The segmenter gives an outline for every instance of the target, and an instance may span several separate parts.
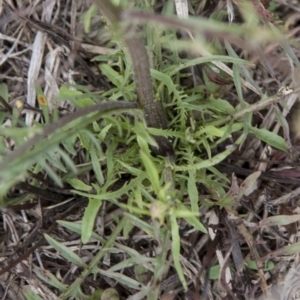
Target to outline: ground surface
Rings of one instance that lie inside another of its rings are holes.
[[[290,0],[250,1],[250,6],[257,14],[257,22],[249,20],[242,13],[242,1],[189,1],[190,16],[199,16],[195,23],[203,34],[199,40],[191,22],[185,27],[158,16],[176,14],[171,1],[124,1],[122,8],[126,11],[157,12],[148,19],[140,15],[131,15],[136,23],[140,19],[138,35],[144,38],[150,57],[155,98],[163,99],[168,126],[164,136],[170,138],[175,152],[162,158],[148,144],[160,141],[151,137],[164,133],[146,129],[141,110],[135,114],[132,109],[92,119],[80,114],[73,123],[62,124],[57,122],[77,109],[107,100],[136,101],[135,83],[144,78],[132,74],[135,58],[143,69],[147,64],[135,57],[132,64],[122,35],[106,22],[88,1],[67,1],[51,0],[46,2],[0,1],[1,84],[0,93],[2,126],[0,176],[2,196],[0,230],[1,260],[0,299],[242,299],[257,299],[271,285],[274,299],[297,299],[299,254],[298,233],[300,181],[299,162],[300,111],[298,102],[300,43],[300,3]],[[196,58],[208,56],[210,50],[216,55],[229,56],[229,60],[215,58],[221,69],[227,66],[234,72],[223,77],[206,62],[195,63]],[[30,144],[30,138],[34,133],[25,128],[40,128],[42,123],[47,129],[42,139]],[[270,24],[284,33],[285,40],[263,36],[263,30],[270,28]],[[227,12],[234,14],[234,23],[240,24],[241,31],[236,27],[222,29],[222,24],[229,24]],[[234,68],[239,57],[253,64]],[[215,28],[209,21],[200,24],[203,17],[218,22]],[[292,88],[287,93],[277,91],[284,86]],[[183,10],[176,13],[182,17],[185,8],[183,0]],[[254,26],[244,30],[247,21]],[[261,99],[270,99],[267,106]],[[187,41],[187,46],[177,41]]]

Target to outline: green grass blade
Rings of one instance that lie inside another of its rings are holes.
[[[180,262],[180,243],[179,228],[176,217],[172,214],[170,217],[171,226],[172,242],[172,246],[171,246],[174,265],[174,266],[185,291],[187,290],[187,285],[183,272]]]
[[[48,243],[58,252],[68,261],[73,263],[84,268],[87,266],[79,256],[72,251],[67,247],[61,243],[50,237],[49,235],[45,234],[44,235],[44,236]]]
[[[83,243],[86,244],[90,240],[95,221],[95,219],[100,208],[102,203],[102,201],[97,199],[91,198],[89,198],[89,201],[88,205],[85,210],[82,222],[82,227],[81,238]]]
[[[33,272],[42,280],[46,283],[62,291],[64,291],[67,289],[68,285],[64,284],[61,283],[51,272],[46,269],[43,269],[33,265]]]

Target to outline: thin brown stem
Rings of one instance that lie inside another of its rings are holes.
[[[128,51],[131,60],[134,73],[134,77],[138,101],[140,107],[143,108],[147,126],[149,127],[165,129],[167,128],[167,120],[162,103],[154,100],[152,81],[150,73],[149,59],[147,51],[141,38],[134,32],[130,32],[128,33],[122,33],[124,42]],[[96,5],[108,20],[114,32],[117,32],[121,20],[120,15],[120,11],[107,0],[95,0]],[[158,155],[167,156],[173,155],[173,149],[171,143],[166,137],[156,136],[155,139],[159,147],[152,150]]]

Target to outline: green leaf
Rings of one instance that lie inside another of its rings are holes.
[[[74,135],[69,138],[61,142],[63,146],[66,150],[68,152],[73,155],[76,155],[77,153],[75,149],[74,150],[74,145],[77,139],[77,137],[78,136]]]
[[[120,160],[117,160],[117,162],[121,165],[127,170],[128,170],[130,174],[135,175],[133,176],[138,177],[143,174],[143,176],[146,176],[146,173],[143,171],[128,164],[127,164],[124,162]]]
[[[123,238],[126,239],[129,237],[129,233],[131,232],[134,227],[135,226],[131,223],[129,222],[124,226],[123,231]]]
[[[44,234],[45,239],[46,239],[51,246],[58,252],[68,261],[73,263],[84,268],[87,267],[87,266],[81,258],[71,250],[67,247],[61,243],[55,240],[48,235],[46,234]]]
[[[76,233],[81,234],[82,228],[82,224],[59,220],[58,219],[57,223],[66,228]],[[124,244],[115,243],[118,247],[120,249],[127,253],[128,255],[132,257],[136,257],[140,255],[138,251],[134,250],[135,249],[122,245]],[[147,235],[153,236],[153,229],[150,225],[145,222],[140,220],[139,218],[133,217],[133,219],[137,219],[142,222],[146,226],[138,226],[139,228],[145,231]],[[92,232],[92,238],[101,242],[101,243],[105,243],[106,241],[105,239],[94,232]],[[147,265],[148,268],[152,270],[151,266]],[[126,213],[128,217],[133,216]],[[146,227],[150,230],[144,230],[145,228]],[[132,223],[136,226],[137,226],[134,222]],[[131,221],[129,218],[128,219]],[[152,234],[151,232],[152,229]]]
[[[254,86],[261,96],[262,96],[262,94],[261,90],[258,86],[256,82],[255,82],[248,69],[244,64],[235,64],[235,67],[238,68],[238,69],[245,79],[247,81],[253,86]],[[231,57],[239,59],[238,55],[232,47],[230,43],[226,41],[225,40],[225,45],[230,58]]]
[[[2,129],[1,127],[1,135],[5,135],[9,136],[13,138],[20,138],[24,139],[26,137],[34,135],[41,134],[43,131],[43,129],[38,127],[22,128],[7,128],[3,127]]]
[[[180,70],[191,67],[196,65],[205,63],[209,63],[213,61],[224,62],[229,63],[240,64],[244,64],[248,65],[251,64],[250,62],[242,59],[223,55],[208,55],[199,58],[193,59],[189,59],[182,63],[176,68],[171,72],[171,76],[176,75]]]
[[[136,186],[136,185],[142,181],[147,177],[142,173],[139,178],[132,179],[129,184],[125,184],[118,190],[111,192],[100,192],[102,193],[96,195],[92,195],[93,199],[100,200],[113,200],[118,198],[122,196],[127,194],[130,190],[133,190]],[[85,197],[90,198],[91,196],[90,194],[75,190],[74,191],[74,192]]]
[[[91,151],[90,149],[90,155],[93,168],[94,171],[97,179],[100,185],[103,185],[104,183],[104,177],[103,175],[101,166],[99,162],[99,157],[97,155],[95,147],[92,147]]]
[[[163,136],[168,138],[169,137],[176,137],[181,139],[185,138],[185,136],[184,134],[180,132],[176,132],[172,130],[163,129],[155,128],[148,127],[147,129],[151,135]]]
[[[182,171],[197,170],[210,167],[215,165],[221,162],[233,152],[234,152],[237,146],[243,140],[244,136],[244,134],[242,134],[236,141],[234,145],[232,145],[232,147],[220,153],[209,159],[204,160],[199,163],[195,164],[191,164],[184,166],[174,166],[174,170],[178,171]]]
[[[107,240],[104,241],[104,244],[102,248],[98,249],[99,251],[96,252],[95,255],[92,260],[89,264],[84,270],[69,287],[60,297],[62,299],[70,299],[67,297],[75,296],[79,295],[85,299],[85,297],[80,290],[81,285],[85,280],[89,274],[93,273],[95,277],[99,270],[98,267],[97,267],[105,254],[111,251],[112,246],[114,245],[117,238],[122,230],[122,229],[128,220],[126,219],[128,218],[123,217],[110,234]],[[77,293],[80,292],[79,294]]]
[[[79,234],[81,233],[82,228],[82,224],[76,223],[71,222],[67,221],[58,220],[57,223],[66,228],[70,230]]]
[[[117,293],[116,289],[112,288],[108,288],[104,290],[101,296],[101,300],[119,300],[120,298],[118,292]],[[96,299],[95,297],[95,300],[97,300],[100,298]]]
[[[180,101],[180,99],[181,99],[178,91],[175,86],[173,81],[170,76],[165,73],[163,73],[153,69],[151,69],[150,72],[151,72],[151,76],[155,78],[158,82],[162,82],[168,89],[168,92],[169,96],[172,92],[173,93],[176,99]]]
[[[174,208],[173,213],[173,215],[177,218],[183,218],[191,225],[196,229],[201,231],[205,233],[207,233],[207,231],[203,224],[199,221],[197,216],[199,215],[198,209],[196,212],[194,212],[190,211],[185,205],[181,204],[179,204],[177,209],[175,210]]]
[[[281,215],[269,217],[264,219],[259,222],[259,227],[266,226],[281,226],[288,225],[292,223],[297,222],[300,220],[300,216],[299,214],[297,215]]]
[[[41,298],[36,294],[37,293],[32,291],[30,286],[24,286],[22,289],[23,293],[27,300],[42,300],[42,298]]]
[[[122,270],[125,268],[131,267],[135,265],[141,265],[149,263],[155,263],[154,258],[146,257],[141,255],[137,255],[139,256],[132,257],[121,262],[117,264],[116,264],[107,270],[111,272],[115,272],[121,270]]]
[[[234,82],[240,103],[244,104],[243,94],[242,91],[242,87],[241,78],[238,67],[234,65],[233,68],[233,76]]]
[[[170,217],[171,226],[172,242],[172,253],[174,265],[175,268],[178,276],[183,286],[185,291],[187,290],[187,285],[183,272],[180,262],[180,243],[179,228],[176,217],[172,214]]]
[[[109,271],[110,270],[106,270],[98,269],[98,272],[103,275],[113,279],[122,284],[130,288],[136,289],[137,290],[141,290],[143,286],[142,284],[132,278],[129,277],[123,274]]]
[[[85,33],[89,33],[90,32],[91,22],[92,17],[96,16],[97,14],[97,8],[95,4],[92,4],[88,10],[84,13],[83,17],[84,31]]]
[[[249,132],[255,134],[256,137],[261,140],[267,143],[267,144],[280,150],[287,153],[289,151],[287,146],[283,138],[272,132],[266,129],[262,128],[261,129],[253,127],[249,127]]]
[[[68,285],[61,283],[51,272],[46,269],[44,269],[40,268],[35,265],[33,265],[33,272],[42,280],[46,283],[60,290],[61,291],[65,291],[68,287]]]
[[[209,102],[204,104],[193,104],[188,102],[184,102],[181,104],[183,108],[191,110],[202,111],[208,109],[218,112],[226,113],[227,114],[231,115],[235,113],[236,113],[236,111],[234,107],[227,101],[222,99],[217,99],[211,98]]]
[[[247,262],[246,260],[246,266],[248,269],[257,270],[258,270],[258,268],[256,262],[252,260],[248,260]],[[275,266],[273,262],[271,261],[266,261],[264,267],[264,271],[269,271],[273,269],[274,269]]]
[[[62,163],[60,157],[56,151],[55,152],[53,151],[54,152],[49,152],[45,154],[45,157],[49,162],[52,165],[63,172],[66,173],[66,169],[64,165]]]
[[[32,200],[32,199],[34,196],[33,194],[25,193],[17,197],[10,198],[5,195],[1,197],[0,198],[0,207],[12,205],[15,205],[27,202],[27,201]]]
[[[60,157],[67,169],[68,169],[75,174],[77,173],[77,169],[75,164],[73,160],[63,149],[59,148],[57,148],[56,152]]]
[[[151,274],[148,269],[144,266],[140,264],[136,264],[135,266],[134,264],[134,271],[135,277],[139,282],[144,283],[146,284],[149,280],[149,274]]]
[[[142,151],[151,153],[150,152],[148,145],[149,144],[152,146],[157,147],[157,144],[153,137],[151,136],[150,135],[147,130],[143,124],[139,122],[135,122],[134,130],[137,136],[137,141],[140,148]]]
[[[196,216],[188,216],[190,217],[186,217],[185,220],[196,229],[204,233],[207,233],[207,229],[204,226],[198,219]]]
[[[140,151],[140,156],[144,165],[145,166],[147,175],[150,181],[156,195],[159,195],[160,193],[161,187],[160,185],[158,172],[157,168],[153,162],[150,155],[149,155],[142,151]]]
[[[88,243],[91,237],[93,228],[94,227],[95,219],[103,201],[91,198],[90,197],[88,205],[85,210],[82,222],[82,228],[81,237],[82,241],[84,244]]]
[[[236,148],[236,146],[232,146],[232,148],[226,150],[216,155],[210,159],[203,160],[202,162],[194,164],[190,164],[185,166],[174,166],[174,169],[177,171],[182,171],[197,170],[207,168],[215,165],[221,162],[222,161],[232,153]]]
[[[125,212],[124,214],[127,218],[129,220],[137,227],[144,231],[145,231],[145,233],[152,237],[154,237],[154,232],[153,227],[146,222],[142,220],[138,217],[131,214]]]
[[[116,87],[121,88],[123,83],[124,79],[120,74],[113,69],[107,64],[102,64],[100,67],[101,71]]]
[[[58,131],[57,123],[53,123],[46,126],[44,130],[50,134],[51,132],[51,138],[43,139],[43,135],[41,136],[37,135],[27,141],[20,147],[10,153],[6,157],[10,159],[1,160],[0,188],[1,192],[7,193],[4,190],[11,186],[18,181],[22,179],[27,170],[31,168],[32,164],[39,163],[59,186],[63,186],[59,177],[45,162],[43,158],[45,153],[53,151],[59,147],[59,143],[73,135],[78,133],[78,131],[96,120],[98,120],[101,115],[109,113],[106,107],[102,112],[101,105],[97,105],[101,107],[95,111],[91,112],[91,108],[87,108],[84,110],[79,110],[65,117],[58,121],[61,126]],[[33,148],[32,145],[32,141],[36,141]]]
[[[102,127],[100,134],[99,132],[98,137],[101,141],[105,141],[105,139],[107,135],[107,134],[112,126],[114,125],[111,124],[106,125],[103,129]]]
[[[199,209],[198,202],[199,195],[198,194],[198,190],[196,184],[196,172],[195,170],[191,170],[189,171],[188,186],[188,192],[191,204],[191,208],[192,212],[197,213],[198,213]]]
[[[46,163],[44,159],[40,159],[42,160],[38,161],[39,165],[44,169],[51,178],[58,186],[63,187],[63,184],[61,179],[59,175]]]
[[[68,178],[64,180],[71,185],[74,189],[85,191],[91,191],[92,187],[88,185],[87,185],[82,181],[76,178]]]
[[[280,250],[276,250],[276,252],[279,251],[284,255],[291,255],[295,254],[300,253],[300,242],[297,242],[292,244],[279,249]]]
[[[220,265],[216,265],[216,266],[211,267],[209,271],[209,279],[213,280],[217,280],[219,277],[221,268]]]
[[[198,134],[202,134],[206,133],[205,134],[217,137],[223,137],[223,136],[225,132],[226,131],[221,128],[218,128],[212,125],[208,125],[204,127],[198,131],[197,130],[197,134],[200,133]]]
[[[7,84],[3,83],[1,83],[0,86],[0,97],[1,95],[3,99],[7,102],[9,101],[9,94]]]
[[[88,150],[90,150],[91,146],[91,142],[88,136],[84,135],[82,132],[79,132],[78,135],[79,141],[80,139],[81,146],[87,149]]]
[[[89,300],[101,300],[101,297],[104,291],[103,289],[97,289],[92,295],[91,299]]]
[[[63,98],[67,98],[70,101],[74,102],[75,105],[82,108],[87,106],[95,104],[95,101],[90,98],[91,97],[86,97],[81,91],[70,89],[65,85],[64,85],[60,87],[59,93]]]

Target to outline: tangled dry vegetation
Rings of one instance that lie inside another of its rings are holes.
[[[300,76],[300,7],[297,0],[158,1],[142,0],[110,1],[72,0],[20,1],[2,0],[0,4],[1,53],[0,112],[1,131],[0,140],[1,246],[0,299],[196,299],[299,299],[299,247],[298,236],[300,180],[299,163],[300,112],[298,99]]]

